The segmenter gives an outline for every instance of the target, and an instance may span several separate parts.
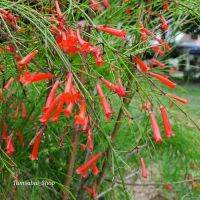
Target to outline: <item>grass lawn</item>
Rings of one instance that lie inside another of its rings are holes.
[[[200,170],[199,172],[200,164],[200,136],[199,132],[188,118],[175,107],[168,110],[175,135],[173,138],[169,139],[164,138],[163,144],[159,145],[154,144],[151,139],[151,131],[149,125],[140,125],[140,121],[144,123],[143,119],[141,118],[132,122],[134,126],[126,126],[122,127],[117,139],[116,150],[123,158],[134,146],[147,144],[148,145],[137,154],[130,154],[128,161],[126,160],[125,168],[126,174],[130,174],[134,172],[138,172],[139,159],[141,157],[145,157],[149,178],[146,180],[141,180],[138,173],[129,181],[133,186],[128,186],[131,197],[135,196],[135,200],[139,199],[143,200],[154,199],[200,199]],[[179,87],[174,93],[182,97],[189,99],[189,104],[185,106],[181,106],[188,115],[199,125],[200,125],[199,115],[200,117],[200,93],[199,84],[186,84]],[[117,200],[119,198],[123,198],[123,194],[120,192],[110,192],[107,196],[109,200],[114,194]],[[157,117],[159,124],[162,125],[162,124],[158,111],[157,113]],[[141,141],[136,140],[140,134],[142,134]],[[173,188],[168,188],[166,184],[170,184]],[[136,182],[140,186],[134,186]],[[163,128],[161,127],[161,131],[163,134]],[[134,107],[133,109],[133,118],[134,116]]]

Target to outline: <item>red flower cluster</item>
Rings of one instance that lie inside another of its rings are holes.
[[[74,127],[83,132],[87,139],[86,143],[82,144],[81,145],[82,150],[89,152],[89,159],[83,164],[76,169],[76,173],[85,179],[91,171],[96,176],[100,171],[97,166],[97,163],[103,155],[103,153],[98,153],[94,154],[94,136],[92,128],[92,122],[91,117],[88,113],[86,99],[79,91],[75,85],[72,72],[68,72],[66,77],[64,90],[62,90],[62,84],[64,83],[59,80],[55,80],[51,87],[43,109],[40,121],[43,127],[39,129],[31,143],[32,147],[32,152],[30,156],[30,160],[37,160],[41,141],[49,121],[57,122],[62,114],[66,117],[73,116],[74,123]],[[104,63],[102,52],[100,48],[83,39],[81,35],[81,28],[75,29],[71,28],[66,22],[64,15],[61,11],[58,1],[55,0],[55,11],[53,20],[56,24],[51,26],[51,32],[53,35],[59,48],[65,53],[75,55],[80,54],[83,56],[87,56],[92,55],[97,65],[101,67]],[[155,37],[154,33],[141,25],[140,29],[141,39],[143,42],[147,42],[150,37],[155,39],[157,43],[150,48],[157,54],[149,62],[143,61],[140,56],[136,55],[132,58],[139,71],[157,80],[166,86],[173,89],[177,86],[174,82],[170,81],[168,77],[151,71],[153,66],[164,68],[165,64],[154,58],[159,55],[163,56],[165,52],[171,49],[168,43],[161,38]],[[36,50],[32,51],[22,58],[18,54],[14,45],[10,44],[6,48],[7,51],[13,54],[20,73],[22,74],[19,78],[20,82],[25,85],[45,80],[49,80],[54,78],[53,73],[33,72],[29,72],[26,68],[39,52]],[[114,83],[101,77],[99,80],[102,84],[96,83],[96,89],[105,117],[105,121],[110,121],[113,113],[108,99],[102,88],[103,85],[110,91],[123,98],[127,96],[127,92],[122,83],[121,79],[117,79],[117,83]],[[155,143],[162,143],[163,140],[160,131],[158,123],[150,102],[145,102],[143,108],[148,114]],[[127,32],[121,29],[116,29],[106,25],[98,25],[93,27],[97,30],[124,40],[127,38]],[[160,105],[160,111],[165,132],[167,138],[171,138],[173,136],[173,132],[166,108],[162,105]],[[15,151],[14,147],[12,134],[8,135],[7,130],[7,126],[4,124],[2,128],[2,138],[6,144],[5,150],[8,155],[12,155]],[[17,18],[7,11],[0,9],[0,15],[2,15],[4,19],[14,26],[16,26]],[[14,118],[18,117],[19,108],[21,110],[21,115],[23,119],[27,118],[27,112],[25,103],[21,101],[20,106],[17,106]],[[161,15],[159,15],[161,22],[160,28],[164,31],[167,31],[169,27],[167,20]],[[85,187],[85,190],[90,194],[92,198],[96,198],[96,183],[91,187]],[[94,0],[90,0],[89,3],[93,10],[98,11],[101,9],[101,4]],[[147,172],[144,160],[143,158],[140,159],[141,167],[141,173],[142,177],[147,178]],[[187,100],[166,92],[166,96],[167,96],[186,105]],[[14,81],[13,76],[4,85],[4,90],[8,90]],[[103,0],[103,4],[106,9],[111,5],[108,0]],[[23,145],[23,137],[20,133],[16,134],[20,143]],[[164,1],[163,6],[164,11],[168,10],[168,1]],[[151,5],[148,8],[149,14],[153,13]],[[78,111],[74,116],[72,111],[78,108]]]
[[[151,68],[148,66],[159,66],[160,68],[164,68],[165,66],[165,64],[164,64],[155,58],[150,59],[149,61],[145,63],[139,56],[134,56],[132,60],[136,63],[139,70],[140,71],[149,75],[165,85],[170,88],[173,89],[176,87],[176,84],[168,79],[166,76],[152,72],[149,72]],[[165,51],[169,51],[171,48],[169,44],[165,41],[162,39],[158,37],[155,37],[154,33],[149,30],[142,25],[141,24],[140,31],[141,37],[141,41],[145,42],[147,41],[149,36],[156,38],[154,39],[160,44],[152,45],[151,48],[155,53],[156,55],[163,56],[165,53]],[[167,22],[161,14],[160,17],[162,21],[162,28],[166,30],[164,31],[168,30],[168,24]]]
[[[71,72],[70,71],[67,75],[66,82],[65,91],[55,97],[57,89],[59,85],[59,81],[56,81],[53,86],[50,92],[43,110],[42,118],[41,116],[40,121],[43,123],[47,123],[51,118],[51,121],[57,122],[62,112],[66,114],[66,109],[67,109],[69,110],[68,106],[72,107],[70,108],[72,109],[74,107],[72,105],[78,101],[79,101],[80,97],[80,96],[79,92],[77,92],[74,85],[73,84],[73,76]],[[85,109],[84,111],[83,105],[78,116],[80,121],[78,122],[80,122],[84,115]],[[67,104],[67,108],[66,108],[63,107]],[[69,112],[68,112],[67,114],[69,117]],[[72,111],[71,109],[70,111],[71,113]]]
[[[156,143],[162,143],[162,138],[161,136],[159,127],[155,116],[152,110],[152,106],[150,102],[145,102],[143,106],[143,109],[148,113],[150,120],[153,134],[153,138]],[[163,105],[160,105],[160,109],[161,115],[163,122],[165,133],[165,134],[167,138],[171,138],[173,135],[173,133],[170,121],[169,120],[168,115],[166,109]]]
[[[156,36],[155,35],[155,34],[146,28],[142,25],[141,24],[140,31],[141,41],[146,42],[147,42],[149,37],[151,37],[151,39],[155,39],[156,40],[158,44],[154,44],[150,47],[154,53],[160,56],[164,56],[165,52],[171,49],[171,48],[167,42],[162,40],[162,39]],[[168,23],[163,16],[160,15],[160,20],[161,18],[162,22],[161,28],[165,31],[167,31],[169,27]]]
[[[97,66],[102,66],[104,63],[101,50],[99,47],[94,46],[88,42],[82,39],[80,34],[80,30],[78,28],[77,31],[74,30],[68,26],[64,25],[66,24],[64,17],[64,16],[61,12],[58,2],[56,0],[56,12],[55,21],[57,22],[57,26],[51,26],[51,31],[54,36],[57,43],[64,53],[73,54],[77,54],[79,53],[84,55],[93,54],[95,61]]]

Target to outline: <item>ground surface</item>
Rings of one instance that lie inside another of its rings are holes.
[[[139,178],[135,181],[129,181],[133,184],[137,184],[134,186],[130,186],[129,189],[134,195],[134,200],[151,200],[156,199],[161,200],[170,199],[200,199],[200,175],[199,171],[200,163],[199,149],[200,139],[200,134],[194,127],[193,123],[182,115],[176,110],[171,111],[176,115],[175,119],[180,119],[177,120],[178,126],[175,127],[175,132],[176,136],[170,141],[163,145],[166,146],[161,151],[157,151],[157,162],[153,163],[149,161],[146,162],[151,163],[148,167],[148,170],[150,175],[148,179],[146,180]],[[200,126],[200,84],[186,84],[181,86],[181,90],[177,91],[177,94],[184,97],[189,99],[190,102],[188,106],[184,107],[184,109],[195,121]]]

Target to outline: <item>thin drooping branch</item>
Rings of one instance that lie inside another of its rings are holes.
[[[121,185],[121,182],[119,181],[115,181],[115,183],[109,188],[98,195],[96,199],[99,199],[112,190],[117,187]],[[135,172],[134,172],[125,177],[124,179],[127,181],[131,178],[137,175],[138,173],[138,171],[137,171]],[[108,180],[106,179],[106,181],[110,181]]]
[[[67,167],[67,171],[66,178],[64,186],[65,188],[63,192],[63,200],[67,200],[70,199],[68,190],[69,190],[72,180],[72,178],[74,167],[75,162],[77,154],[78,147],[79,135],[79,128],[80,127],[76,126],[75,125],[74,130],[72,137],[72,149],[69,159],[68,163],[69,163]]]

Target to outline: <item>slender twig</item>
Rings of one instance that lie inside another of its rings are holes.
[[[69,198],[68,191],[66,189],[69,189],[72,181],[72,178],[74,167],[75,162],[77,154],[78,147],[79,135],[79,128],[80,127],[76,126],[75,125],[74,130],[72,137],[72,149],[71,154],[69,158],[69,162],[67,163],[69,163],[67,167],[67,173],[66,177],[65,184],[64,183],[65,190],[63,192],[63,198],[61,199],[65,200],[68,200]]]
[[[100,199],[98,198],[102,197],[107,193],[111,191],[115,188],[121,185],[121,182],[117,181],[115,181],[112,186],[103,192],[98,195],[96,199]],[[134,176],[138,174],[138,170],[137,172],[132,173],[125,177],[125,179],[126,181],[133,177]],[[107,179],[105,180],[110,182],[110,180]]]

